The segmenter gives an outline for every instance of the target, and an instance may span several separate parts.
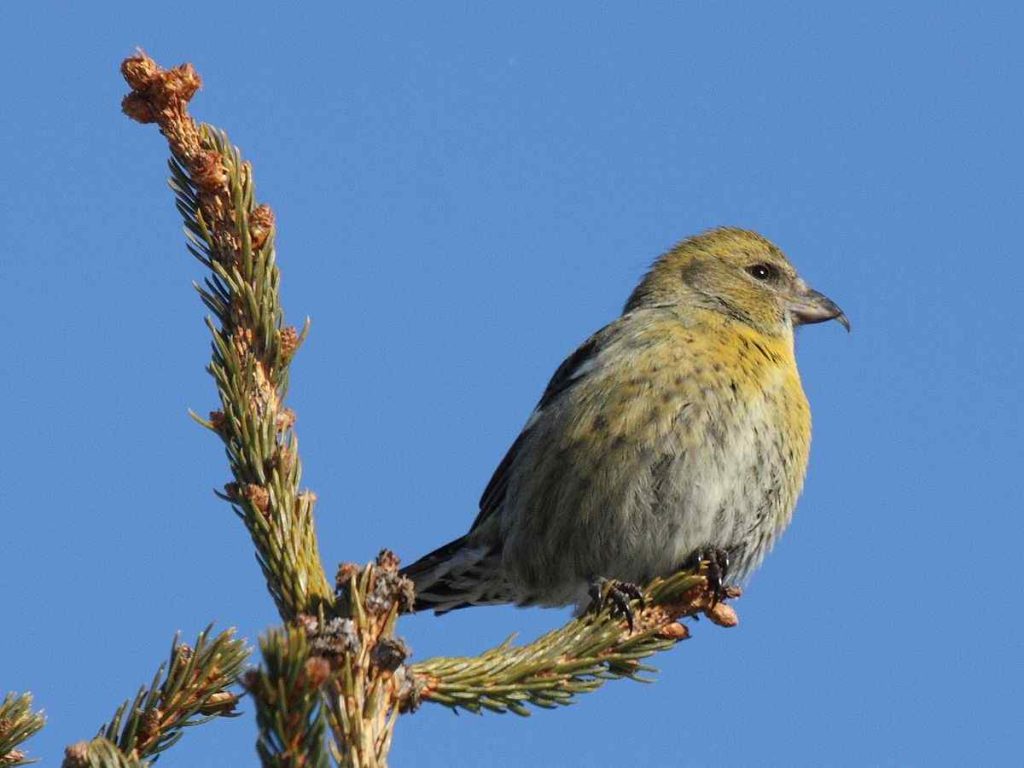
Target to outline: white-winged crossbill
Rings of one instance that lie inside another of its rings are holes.
[[[417,608],[442,612],[471,605],[502,603],[584,606],[597,583],[607,578],[630,586],[669,574],[710,553],[731,578],[742,580],[755,569],[789,523],[804,480],[810,446],[811,418],[794,357],[794,326],[836,319],[849,329],[845,315],[830,299],[808,287],[776,245],[752,231],[722,227],[685,240],[659,258],[632,293],[621,316],[589,338],[558,368],[534,411],[484,490],[477,518],[468,533],[406,568],[417,589]]]

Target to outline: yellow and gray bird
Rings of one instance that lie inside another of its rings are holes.
[[[779,248],[757,233],[735,228],[718,228],[685,240],[657,259],[630,296],[620,317],[593,335],[562,363],[484,491],[476,518],[468,533],[420,559],[404,571],[416,584],[417,608],[445,612],[470,605],[503,604],[585,607],[609,580],[620,597],[638,595],[636,586],[707,558],[721,574],[741,582],[755,569],[789,523],[802,488],[809,456],[812,419],[794,356],[794,327],[836,319],[849,330],[848,318],[832,300],[807,286]]]

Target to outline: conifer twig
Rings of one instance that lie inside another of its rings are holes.
[[[411,610],[414,602],[414,589],[410,580],[400,575],[398,558],[389,550],[381,550],[375,561],[361,568],[353,564],[341,564],[336,575],[336,600],[333,618],[326,621],[306,617],[305,624],[314,652],[328,660],[334,672],[333,684],[329,688],[327,715],[334,739],[333,752],[336,762],[344,768],[379,768],[385,766],[398,715],[418,707],[418,685],[405,663],[411,652],[404,641],[395,635],[396,617]]]
[[[305,631],[295,627],[270,630],[260,641],[264,664],[246,673],[244,683],[256,706],[256,720],[259,731],[257,750],[263,768],[326,768],[329,764],[325,740],[326,728],[321,690],[331,675],[330,665],[324,658],[311,655]]]
[[[454,710],[508,712],[525,716],[530,714],[527,704],[546,709],[571,703],[577,694],[593,691],[611,679],[626,678],[647,682],[643,674],[656,671],[640,661],[689,637],[689,629],[678,621],[683,617],[701,615],[722,626],[733,626],[738,622],[734,610],[711,591],[702,566],[698,572],[683,571],[665,579],[656,579],[646,588],[644,605],[634,602],[634,627],[631,631],[625,619],[610,608],[582,616],[524,646],[512,646],[512,638],[476,657],[436,658],[412,665],[409,672],[417,679],[421,700],[441,704]],[[731,588],[728,596],[739,597],[739,589]]]
[[[66,752],[65,765],[69,768],[91,765],[89,761],[113,754],[105,744],[110,744],[125,760],[141,762],[152,759],[181,739],[184,729],[216,718],[233,716],[238,697],[227,689],[237,680],[248,654],[244,641],[234,638],[234,630],[227,630],[210,639],[211,628],[207,627],[198,637],[194,647],[179,642],[177,635],[172,643],[169,660],[159,667],[150,685],[141,687],[134,699],[121,704],[110,722],[102,726],[96,739],[70,746]]]
[[[32,712],[32,697],[30,693],[17,694],[10,691],[0,704],[0,768],[27,765],[37,761],[29,759],[19,745],[41,730],[45,724],[45,717],[42,712]]]
[[[224,442],[234,479],[220,495],[230,502],[249,530],[270,592],[283,619],[291,620],[301,613],[317,613],[320,604],[332,598],[320,560],[313,519],[314,493],[300,490],[301,468],[294,429],[295,413],[284,406],[289,364],[307,332],[285,325],[279,298],[280,274],[275,262],[273,211],[265,204],[256,204],[251,167],[221,131],[195,122],[188,112],[188,103],[202,83],[190,63],[166,71],[142,52],[123,61],[121,71],[133,91],[121,102],[124,113],[142,123],[156,123],[171,148],[171,182],[184,223],[189,251],[211,272],[196,289],[217,321],[207,320],[213,336],[213,358],[209,368],[220,395],[221,409],[196,420],[219,435]]]

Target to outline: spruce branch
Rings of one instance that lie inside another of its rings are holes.
[[[227,689],[236,682],[248,654],[244,641],[235,638],[230,628],[210,639],[211,626],[199,634],[194,647],[179,642],[178,635],[173,640],[168,661],[160,665],[150,685],[141,687],[134,699],[123,702],[110,722],[102,726],[96,739],[72,745],[66,752],[65,765],[69,768],[94,764],[95,760],[110,760],[113,753],[107,745],[111,745],[129,765],[143,765],[180,740],[184,729],[216,718],[234,716],[238,697]]]
[[[593,691],[609,680],[623,678],[649,682],[642,674],[656,671],[640,661],[689,637],[689,630],[678,619],[703,614],[720,626],[733,626],[738,622],[732,607],[718,600],[707,580],[704,564],[698,571],[683,571],[664,579],[656,579],[646,587],[644,604],[633,602],[634,627],[631,631],[626,619],[612,608],[582,616],[524,646],[512,646],[512,638],[476,657],[436,658],[412,665],[410,671],[419,683],[421,700],[441,704],[454,710],[508,712],[526,716],[530,714],[527,704],[546,709],[572,703],[576,695]],[[731,588],[727,596],[739,597],[739,589]]]
[[[270,207],[255,201],[252,169],[224,133],[208,125],[198,125],[188,112],[188,103],[202,82],[190,63],[166,71],[142,52],[123,61],[121,71],[133,91],[121,102],[124,113],[142,123],[155,122],[171,147],[171,183],[184,224],[188,250],[211,272],[196,289],[214,318],[206,320],[213,336],[213,353],[209,371],[215,380],[222,406],[207,419],[194,418],[223,439],[234,480],[219,495],[230,503],[248,529],[271,594],[283,619],[292,620],[301,613],[315,613],[332,595],[320,561],[313,516],[314,494],[300,489],[301,467],[294,429],[295,413],[284,406],[289,364],[308,331],[286,326],[279,298],[280,273],[275,261],[274,216]]]
[[[375,561],[361,568],[353,564],[341,564],[336,575],[336,600],[332,619],[304,617],[304,624],[313,651],[329,662],[334,675],[328,688],[326,713],[334,740],[332,753],[338,765],[349,768],[385,767],[398,714],[418,707],[418,683],[404,664],[411,652],[403,640],[395,635],[396,617],[411,610],[415,600],[412,582],[399,574],[399,559],[388,550],[381,550]]]
[[[245,673],[244,684],[256,705],[256,720],[259,731],[257,750],[263,768],[326,768],[329,764],[326,742],[326,725],[321,692],[332,673],[329,663],[322,657],[311,655],[305,631],[297,627],[273,629],[261,638],[260,645],[264,661],[262,666]]]
[[[0,704],[0,768],[27,765],[37,761],[29,758],[19,745],[41,730],[45,724],[45,717],[43,712],[32,712],[32,697],[30,693],[19,694],[10,691]]]

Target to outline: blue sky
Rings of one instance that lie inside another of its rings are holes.
[[[809,280],[848,310],[854,334],[831,324],[802,331],[797,354],[816,420],[810,474],[792,527],[737,605],[742,626],[728,631],[700,623],[691,640],[659,658],[656,684],[616,683],[566,709],[529,718],[456,716],[433,706],[400,721],[392,757],[394,766],[595,764],[917,766],[1017,763],[1019,756],[1022,631],[1019,550],[1024,539],[1020,328],[1024,68],[1019,40],[1024,15],[1017,4],[648,3],[641,9],[590,4],[346,4],[181,4],[7,4],[0,13],[0,60],[6,73],[0,135],[6,190],[0,212],[0,319],[7,330],[0,372],[6,438],[1,445],[0,689],[32,689],[51,722],[30,748],[56,765],[64,744],[91,735],[161,662],[176,629],[192,637],[211,619],[253,638],[276,620],[242,526],[210,490],[228,480],[222,448],[185,416],[215,406],[202,308],[189,283],[202,272],[186,253],[168,188],[162,137],[121,117],[118,62],[140,44],[165,65],[192,60],[206,79],[194,113],[224,128],[255,164],[258,194],[277,210],[286,311],[314,322],[291,378],[307,484],[318,493],[321,548],[328,568],[391,547],[408,561],[466,530],[480,491],[563,355],[615,315],[647,263],[677,239],[720,223],[757,228],[780,244]],[[564,621],[565,611],[486,608],[401,622],[417,658],[479,651],[515,630],[528,638]],[[255,763],[252,715],[190,731],[161,764],[198,766]]]

